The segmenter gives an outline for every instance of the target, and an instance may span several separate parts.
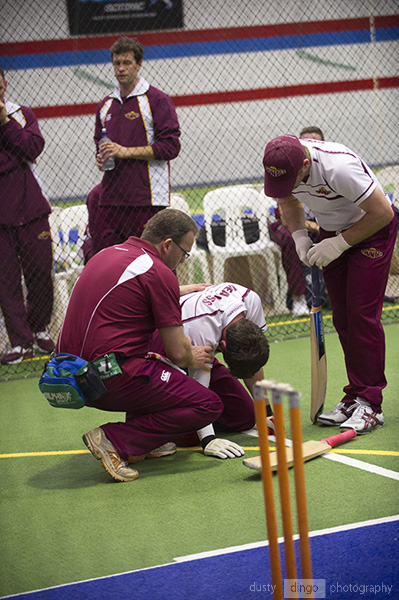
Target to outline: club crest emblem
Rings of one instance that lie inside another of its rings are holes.
[[[132,111],[130,112],[125,114],[125,118],[129,119],[130,120],[134,120],[139,117],[139,113],[135,112],[136,111]]]
[[[375,259],[383,257],[383,252],[380,251],[374,248],[369,248],[361,250],[361,253],[365,256],[372,259]]]
[[[318,194],[322,194],[326,196],[330,194],[331,194],[331,190],[326,189],[328,188],[322,187],[316,190],[317,195]]]
[[[273,166],[268,167],[267,165],[265,168],[265,169],[268,174],[276,178],[286,174],[287,171],[284,169],[279,169]]]

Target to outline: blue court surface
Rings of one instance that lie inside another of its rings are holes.
[[[268,546],[264,544],[255,547],[222,550],[211,554],[176,559],[174,563],[142,570],[11,596],[20,600],[253,600],[259,598],[272,598],[271,578],[269,566]],[[311,533],[311,548],[313,564],[313,576],[317,583],[315,598],[372,600],[384,598],[395,600],[399,599],[399,515],[376,523],[354,524],[351,528]],[[286,597],[307,597],[300,595],[291,595]]]

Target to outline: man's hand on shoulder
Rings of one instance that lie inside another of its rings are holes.
[[[210,346],[192,346],[192,352],[193,362],[189,365],[191,368],[202,369],[209,371],[214,360],[213,352],[213,348]]]
[[[210,283],[202,283],[200,284],[189,284],[180,286],[180,296],[181,296],[196,292],[200,292],[209,287],[213,285]]]

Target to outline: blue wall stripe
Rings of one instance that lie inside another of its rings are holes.
[[[263,51],[271,51],[322,46],[335,46],[353,44],[362,44],[370,42],[370,32],[366,30],[356,30],[339,32],[285,36],[281,36],[273,38],[256,38],[180,44],[149,46],[145,48],[145,60],[152,60],[225,54],[244,53]],[[54,52],[9,56],[1,56],[1,64],[5,71],[93,64],[104,64],[109,62],[109,49],[66,52]],[[376,29],[376,41],[382,41],[399,40],[399,27]]]

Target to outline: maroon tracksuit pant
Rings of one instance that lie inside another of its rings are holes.
[[[8,227],[0,225],[0,255],[2,259],[2,265],[0,271],[0,304],[10,341],[12,347],[19,345],[23,346],[33,342],[33,333],[46,330],[51,318],[53,303],[52,258],[51,234],[49,228],[48,216],[46,215],[25,225]],[[27,297],[25,303],[21,277],[22,273],[24,278],[27,290]]]
[[[385,368],[385,338],[381,318],[384,296],[387,283],[391,259],[397,236],[397,220],[395,215],[394,219],[385,227],[372,236],[352,247],[322,270],[331,303],[334,325],[338,333],[344,353],[347,374],[349,383],[343,388],[345,395],[342,401],[349,402],[359,396],[369,401],[377,412],[381,412],[382,392],[387,383],[384,372]],[[334,236],[335,232],[320,231],[322,239]]]

